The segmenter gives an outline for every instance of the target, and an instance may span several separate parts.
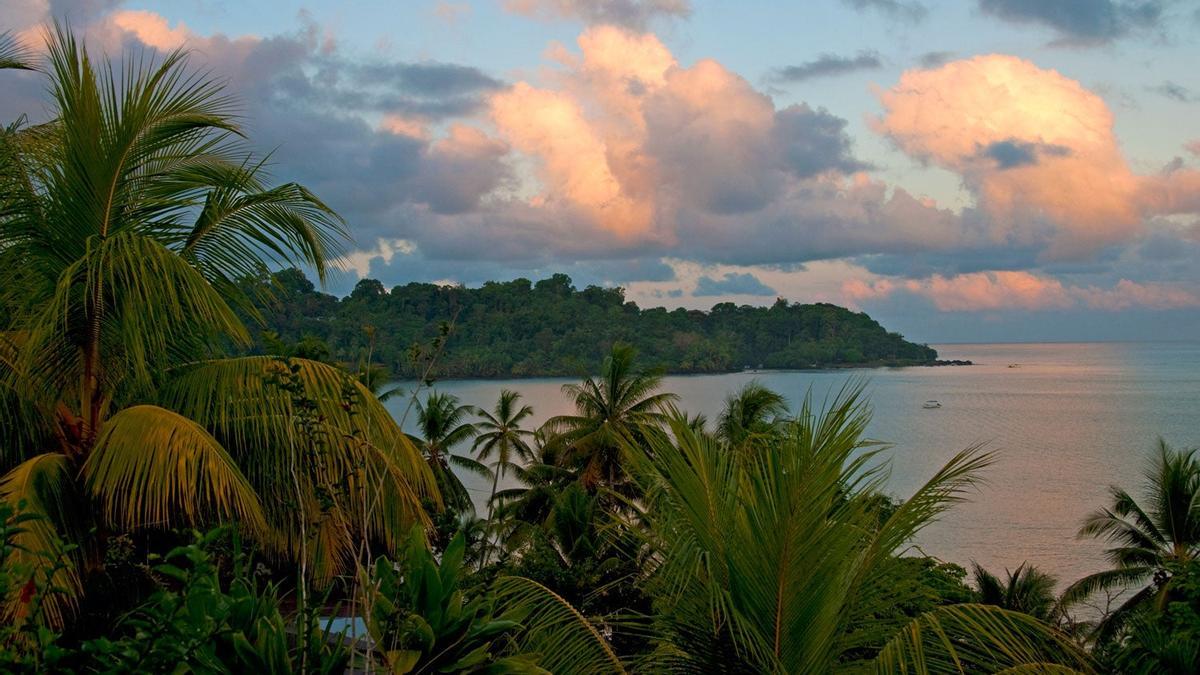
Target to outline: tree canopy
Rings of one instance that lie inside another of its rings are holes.
[[[315,337],[327,342],[336,361],[358,362],[368,351],[395,376],[418,376],[409,356],[412,345],[434,339],[440,322],[455,321],[447,351],[438,362],[441,377],[514,377],[579,375],[601,361],[613,343],[628,343],[637,349],[644,364],[675,373],[722,372],[750,368],[793,369],[858,365],[913,365],[934,362],[938,352],[888,331],[868,315],[826,303],[802,304],[779,299],[770,308],[720,303],[708,311],[640,307],[626,300],[623,289],[590,286],[578,291],[569,277],[560,273],[534,283],[526,279],[486,283],[477,288],[411,282],[388,290],[378,280],[362,279],[345,299],[319,292],[301,272],[291,268],[257,281],[270,287],[272,300],[263,304],[268,329],[289,343]]]

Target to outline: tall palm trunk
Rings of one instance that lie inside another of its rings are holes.
[[[487,528],[485,528],[485,537],[490,540],[490,534],[488,531],[492,524],[494,512],[494,499],[497,491],[500,468],[498,465],[493,472],[493,482],[488,502]],[[490,541],[485,540],[485,545],[480,564],[481,571],[486,565],[490,556]]]
[[[80,459],[86,458],[99,433],[99,420],[102,402],[99,388],[100,352],[100,334],[101,318],[100,299],[101,289],[98,283],[92,295],[91,302],[87,342],[84,347],[84,372],[80,399],[82,434],[77,452]]]

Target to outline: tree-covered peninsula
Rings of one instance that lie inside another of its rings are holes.
[[[915,365],[935,363],[937,352],[885,329],[868,315],[827,303],[801,304],[779,299],[768,308],[721,303],[706,311],[641,307],[625,298],[623,288],[574,287],[570,278],[560,273],[539,281],[488,282],[477,288],[414,282],[388,289],[375,279],[360,280],[350,295],[341,299],[321,292],[298,270],[290,269],[259,279],[264,320],[263,346],[278,341],[310,357],[315,356],[341,362],[360,362],[368,356],[394,376],[413,376],[417,367],[410,357],[414,344],[426,344],[450,324],[449,339],[436,367],[440,377],[518,377],[579,375],[597,364],[615,341],[633,345],[647,362],[673,373],[712,373],[750,368],[791,369],[878,365]]]

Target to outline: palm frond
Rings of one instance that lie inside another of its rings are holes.
[[[1104,508],[1089,514],[1085,519],[1078,532],[1078,536],[1100,538],[1112,543],[1117,543],[1127,546],[1138,546],[1152,551],[1160,549],[1166,542],[1157,528],[1141,510],[1129,495],[1122,490],[1113,488],[1113,497],[1115,510]],[[1133,522],[1125,520],[1126,516],[1133,516]]]
[[[1065,589],[1062,595],[1061,602],[1065,605],[1071,605],[1085,600],[1096,592],[1106,590],[1121,590],[1129,586],[1146,582],[1154,574],[1154,567],[1131,567],[1130,568],[1106,570],[1086,576],[1074,582]]]
[[[94,450],[83,467],[86,489],[98,501],[107,520],[128,529],[206,526],[221,522],[238,521],[253,533],[264,534],[267,528],[261,505],[253,489],[232,458],[214,437],[198,424],[174,412],[153,405],[140,405],[124,409],[108,420]]]
[[[123,233],[95,240],[87,254],[64,269],[53,296],[30,327],[30,334],[23,352],[22,370],[46,387],[48,395],[56,395],[81,380],[83,363],[76,345],[83,339],[85,318],[89,316],[94,297],[99,297],[108,310],[98,328],[108,359],[105,370],[109,387],[128,377],[140,384],[150,384],[157,368],[174,361],[183,353],[201,354],[212,351],[213,339],[220,336],[247,343],[250,336],[223,297],[190,265],[153,239],[135,233]]]
[[[79,570],[79,554],[64,554],[66,542],[82,542],[86,536],[89,520],[83,497],[77,493],[70,461],[64,454],[51,453],[35,456],[25,461],[0,478],[0,498],[20,512],[33,515],[34,519],[27,521],[14,538],[13,568],[30,570],[33,576],[29,583],[38,583],[45,594],[42,609],[46,622],[60,628],[77,607],[84,590]],[[23,617],[28,610],[27,599],[21,597],[22,585],[16,583],[13,596],[4,599],[4,616],[11,620]]]
[[[491,468],[484,464],[472,458],[456,454],[452,454],[448,456],[451,465],[480,477],[489,479],[493,477],[493,472]]]
[[[34,70],[34,55],[30,50],[22,45],[12,31],[0,32],[0,69]]]
[[[989,605],[961,604],[940,607],[917,617],[886,645],[875,659],[875,671],[881,673],[948,674],[986,672],[1094,672],[1090,659],[1066,634],[1027,615]],[[1054,670],[1040,670],[1047,664],[1053,664]]]
[[[348,235],[343,222],[332,210],[304,187],[294,183],[268,188],[260,177],[261,165],[243,165],[222,164],[199,165],[190,169],[189,175],[197,184],[210,186],[199,216],[187,230],[178,232],[183,237],[180,253],[204,271],[209,278],[232,279],[252,275],[264,263],[271,267],[306,266],[316,270],[320,280],[324,282],[328,262],[342,255],[342,246]]]
[[[199,362],[169,372],[160,394],[161,405],[201,424],[227,449],[261,498],[270,526],[284,533],[279,544],[293,551],[298,550],[297,511],[303,509],[309,522],[340,523],[355,527],[368,518],[369,535],[393,549],[399,535],[416,523],[429,524],[423,501],[441,505],[441,495],[430,467],[388,412],[361,382],[332,366],[302,359],[277,359],[255,356]],[[334,501],[323,505],[313,496],[298,504],[290,467],[296,457],[302,457],[300,481],[304,492],[315,496],[319,491]],[[330,534],[325,539],[331,548],[339,541]],[[332,574],[336,567],[331,564],[320,567]],[[336,559],[345,559],[347,552],[338,552]]]
[[[53,446],[56,442],[49,403],[31,397],[32,393],[17,363],[27,335],[24,331],[0,331],[0,472],[6,471],[20,462]]]
[[[539,583],[526,578],[509,576],[498,579],[495,588],[498,608],[503,615],[520,622],[521,626],[516,641],[524,653],[538,653],[538,666],[555,673],[608,674],[626,672],[623,664],[593,624],[565,599]]]
[[[884,555],[890,555],[910,540],[922,529],[955,504],[964,501],[966,493],[977,488],[981,482],[981,472],[994,463],[995,454],[984,452],[979,444],[955,454],[938,472],[899,507],[896,511],[881,527],[872,549]]]

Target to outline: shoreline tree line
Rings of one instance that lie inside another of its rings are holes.
[[[390,376],[403,379],[417,376],[409,358],[412,347],[436,336],[440,322],[453,320],[452,348],[439,362],[439,376],[491,378],[574,376],[595,368],[611,345],[620,341],[637,347],[643,361],[675,373],[712,373],[761,368],[773,369],[929,365],[937,362],[937,350],[907,341],[866,315],[827,303],[801,304],[779,299],[767,308],[721,302],[708,311],[640,307],[625,299],[623,289],[592,286],[577,290],[568,276],[559,274],[534,282],[525,279],[486,283],[477,288],[413,282],[387,289],[376,279],[362,279],[344,299],[321,292],[296,268],[260,276],[247,284],[248,294],[260,299],[258,308],[266,323],[257,341],[264,352],[278,352],[280,343],[291,345],[301,353],[353,364],[369,351]]]

